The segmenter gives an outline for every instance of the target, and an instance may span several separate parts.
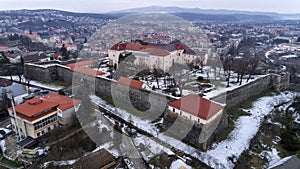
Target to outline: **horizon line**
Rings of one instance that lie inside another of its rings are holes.
[[[220,11],[224,10],[225,11],[241,12],[260,13],[270,13],[288,15],[296,15],[300,14],[300,13],[289,13],[272,11],[268,11],[252,10],[234,9],[216,8],[200,8],[196,7],[194,8],[188,7],[170,6],[165,6],[151,5],[153,6],[148,6],[129,8],[111,11],[96,11],[90,10],[92,11],[81,11],[68,9],[56,8],[20,8],[4,9],[0,9],[1,13],[3,11],[10,11],[29,10],[33,11],[36,10],[55,10],[69,12],[78,13],[82,13],[101,14],[124,13],[129,13],[124,11],[128,10],[137,9],[141,8],[156,7],[169,8],[173,8],[190,9],[209,10]],[[186,12],[189,13],[196,13],[194,12]]]

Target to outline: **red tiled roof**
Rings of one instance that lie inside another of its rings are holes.
[[[53,108],[52,110],[37,116],[35,116],[29,117],[20,113],[16,112],[16,115],[22,118],[23,119],[25,119],[31,122],[43,117],[48,115],[49,114],[50,114],[56,111],[56,107],[55,109]]]
[[[53,93],[49,93],[51,94],[46,95],[40,98],[43,100],[49,102],[57,103],[59,104],[58,108],[63,111],[71,108],[78,104],[82,103],[81,102],[80,100],[73,99],[69,97],[64,96],[59,94]]]
[[[183,111],[190,114],[205,120],[207,120],[209,119],[216,114],[225,107],[217,103],[211,101],[207,99],[196,95],[190,94],[168,104],[170,106]]]
[[[176,48],[179,49],[187,49],[189,48],[185,45],[181,43],[175,43]]]
[[[74,71],[85,74],[91,76],[95,77],[97,76],[101,76],[105,74],[104,72],[95,70],[89,68],[85,68],[80,67],[76,68],[72,71]]]
[[[119,50],[117,51],[126,50],[142,51],[149,50],[149,51],[153,55],[162,56],[166,56],[170,54],[166,52],[169,52],[177,50],[185,50],[189,49],[187,46],[180,42],[173,43],[169,44],[160,44],[150,43],[144,42],[140,40],[134,40],[136,41],[125,43],[118,43],[114,45],[111,48],[111,50]]]
[[[111,50],[116,50],[120,51],[121,50],[125,50],[126,49],[126,45],[128,44],[122,43],[121,44],[119,43],[116,44],[111,47]]]
[[[150,55],[159,56],[167,56],[171,54],[166,50],[155,48],[147,48],[149,49],[145,49],[141,51],[146,52],[150,54]]]
[[[81,103],[81,101],[64,96],[55,93],[51,93],[40,98],[33,98],[22,104],[15,106],[15,110],[16,110],[18,116],[25,119],[29,121],[33,121],[40,118],[45,116],[57,110],[55,109],[58,108],[62,110],[63,111],[71,108]],[[41,112],[48,110],[50,111],[43,113]],[[42,113],[39,115],[37,114]]]
[[[86,61],[78,62],[70,64],[65,65],[68,66],[71,70],[81,73],[91,76],[95,77],[97,76],[101,76],[105,74],[104,72],[91,69],[87,67],[84,67],[90,65],[95,63],[96,62],[92,60],[88,60]]]
[[[30,38],[37,38],[39,35],[37,33],[34,33],[30,34],[24,34],[24,36],[26,36]]]
[[[145,83],[137,80],[136,80],[124,77],[120,77],[118,81],[118,83],[128,86],[138,89],[141,89],[143,84]]]
[[[15,109],[17,113],[27,117],[33,117],[33,116],[38,114],[46,110],[55,108],[60,104],[51,102],[40,100],[42,99],[36,98],[34,98],[22,104],[15,106]]]
[[[91,60],[88,60],[84,61],[74,63],[65,65],[69,67],[70,67],[71,70],[74,70],[75,66],[77,69],[77,67],[81,67],[90,65],[95,63],[95,61]]]
[[[10,48],[7,46],[0,46],[0,50],[8,50]]]

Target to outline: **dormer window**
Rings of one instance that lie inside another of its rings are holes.
[[[33,105],[35,105],[40,104],[44,101],[38,98],[34,98],[30,100],[29,99],[28,104]]]

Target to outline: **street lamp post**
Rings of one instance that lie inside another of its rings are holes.
[[[21,135],[17,120],[16,113],[14,105],[13,96],[11,92],[7,92],[7,96],[9,100],[10,99],[13,111],[13,113],[15,121],[16,129],[17,141],[19,142],[21,139]]]

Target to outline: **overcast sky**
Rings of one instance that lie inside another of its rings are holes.
[[[155,5],[166,6],[173,6],[193,8],[216,9],[231,9],[253,11],[263,11],[285,13],[300,13],[300,0],[0,0],[0,10],[19,9],[58,9],[77,12],[94,12],[98,13],[118,10],[138,7],[142,7]]]

